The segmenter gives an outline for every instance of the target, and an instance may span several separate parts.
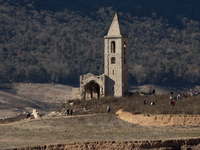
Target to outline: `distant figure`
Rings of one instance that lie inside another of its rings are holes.
[[[30,116],[30,113],[28,111],[27,113],[27,118],[31,117]]]
[[[179,93],[177,97],[179,100],[181,97]]]
[[[174,101],[172,101],[172,105],[174,106],[176,102]]]
[[[188,95],[184,94],[184,97],[187,98],[187,96]]]
[[[172,101],[172,96],[170,94],[170,101]]]
[[[107,109],[107,113],[111,112],[110,111],[110,106],[108,104]]]
[[[145,99],[143,103],[145,104],[143,105],[146,105],[147,101]]]
[[[171,95],[173,95],[173,92],[171,90]]]
[[[72,117],[73,111],[73,110],[70,110],[70,114]]]
[[[154,104],[154,102],[151,102],[151,106],[155,105]]]
[[[3,122],[5,119],[3,115],[3,117]]]
[[[69,117],[69,108],[67,108],[67,114]]]
[[[154,88],[152,93],[154,94],[155,93],[155,89]]]
[[[170,99],[169,104],[170,105],[172,105],[172,99]]]

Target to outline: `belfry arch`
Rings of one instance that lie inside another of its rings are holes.
[[[94,98],[98,99],[101,98],[105,96],[105,77],[104,73],[103,75],[96,76],[90,73],[89,73],[85,75],[81,75],[80,78],[80,99],[83,99],[88,100]]]
[[[111,44],[111,53],[115,53],[115,41],[112,41]]]
[[[91,81],[85,85],[85,91],[84,96],[85,100],[91,99],[94,98],[99,99],[100,93],[100,87],[98,83],[97,83],[93,80]]]

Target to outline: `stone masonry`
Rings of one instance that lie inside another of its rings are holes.
[[[94,98],[99,98],[107,96],[110,96],[121,97],[127,93],[128,91],[129,86],[128,81],[128,36],[124,34],[118,16],[118,14],[116,13],[113,20],[108,32],[107,36],[104,37],[104,74],[100,75],[101,76],[96,76],[90,73],[83,75],[80,76],[80,86],[79,88],[75,88],[72,90],[73,94],[73,98],[82,99],[88,100]]]

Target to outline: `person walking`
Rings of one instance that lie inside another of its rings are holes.
[[[107,105],[107,113],[111,112],[110,111],[110,107],[111,106]]]
[[[171,107],[172,104],[172,100],[170,99],[169,104]]]
[[[73,110],[70,110],[70,114],[72,117],[73,111]]]
[[[172,103],[173,107],[174,106],[176,102],[173,100]]]
[[[27,118],[30,118],[30,114],[31,113],[27,112]]]
[[[180,94],[178,94],[177,99],[180,99],[181,98]]]
[[[67,116],[69,116],[69,108],[67,108]]]
[[[169,105],[172,105],[172,95],[170,95],[170,98]]]
[[[172,96],[170,94],[170,99],[172,102]]]
[[[146,105],[147,101],[145,100],[143,101],[144,105]]]

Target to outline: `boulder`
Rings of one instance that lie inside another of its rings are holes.
[[[33,109],[32,115],[33,115],[35,119],[41,118],[40,117],[38,114],[38,113],[36,109]]]

